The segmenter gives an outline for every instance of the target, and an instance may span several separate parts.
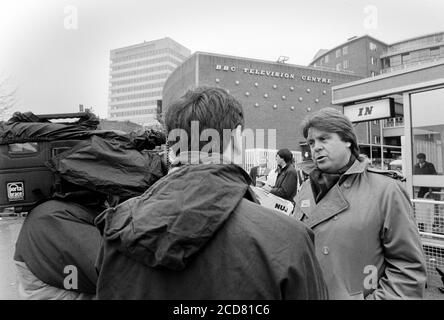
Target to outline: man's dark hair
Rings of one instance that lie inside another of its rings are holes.
[[[322,131],[338,134],[342,141],[351,143],[351,153],[357,158],[359,158],[360,151],[357,142],[357,138],[352,124],[350,120],[343,114],[337,110],[328,106],[327,108],[323,108],[316,112],[310,115],[305,118],[302,124],[302,130],[305,140],[308,136],[308,132],[311,127],[315,128]]]
[[[418,153],[417,155],[417,159],[422,159],[426,160],[426,155],[423,153]]]
[[[242,106],[238,100],[237,100],[224,89],[215,87],[199,87],[193,90],[190,90],[180,98],[172,103],[167,109],[165,116],[165,125],[167,133],[175,129],[184,129],[188,136],[188,151],[201,151],[203,146],[209,143],[209,141],[199,141],[199,150],[191,150],[191,121],[198,121],[199,127],[199,136],[206,129],[213,129],[217,131],[223,144],[220,144],[220,153],[222,153],[229,141],[223,138],[223,129],[233,130],[239,126],[244,127],[244,118]],[[169,144],[178,142],[179,138],[177,136],[176,141],[169,141]]]
[[[285,148],[281,149],[276,153],[288,164],[291,163],[293,163],[293,155],[289,149]]]

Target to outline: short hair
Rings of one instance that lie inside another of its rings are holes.
[[[335,109],[330,107],[326,107],[319,110],[310,115],[305,118],[302,124],[302,130],[304,138],[307,139],[308,135],[308,130],[312,127],[325,132],[335,133],[339,135],[342,141],[351,143],[351,153],[358,159],[360,153],[356,135],[354,131],[353,125],[349,119],[343,114],[339,111]]]
[[[281,149],[276,153],[281,157],[279,158],[281,158],[288,164],[293,162],[293,155],[289,149],[285,148]]]
[[[217,131],[224,144],[220,144],[220,154],[224,151],[229,141],[223,138],[223,130],[227,129],[231,130],[236,129],[239,125],[244,128],[244,117],[242,104],[225,90],[221,88],[213,87],[199,87],[185,93],[182,97],[172,103],[167,109],[165,116],[165,126],[167,133],[175,129],[183,129],[191,138],[191,121],[198,121],[199,127],[199,136],[206,129],[213,129]],[[188,150],[193,151],[201,151],[203,147],[208,143],[207,141],[199,142],[199,150],[191,150],[191,142],[188,138]],[[180,138],[177,137],[175,143]]]
[[[423,153],[418,153],[416,157],[418,158],[416,159],[422,159],[426,160],[426,155]]]

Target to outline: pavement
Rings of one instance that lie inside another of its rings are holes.
[[[0,212],[0,290],[0,300],[19,300],[15,270],[13,263],[13,258],[16,240],[25,217],[6,216],[2,216]],[[441,293],[436,286],[429,286],[426,290],[424,300],[444,300],[444,293]]]
[[[0,282],[0,300],[18,300],[17,283],[13,262],[13,258],[16,240],[24,219],[23,217],[8,217],[0,216]]]

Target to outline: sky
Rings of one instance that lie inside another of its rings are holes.
[[[17,88],[17,101],[15,109],[22,112],[31,111],[37,114],[48,113],[77,112],[79,103],[90,108],[103,119],[107,114],[110,57],[110,50],[147,41],[169,37],[195,52],[199,51],[272,61],[276,61],[280,55],[289,57],[287,63],[307,66],[320,48],[330,49],[346,41],[350,37],[368,34],[388,44],[416,36],[444,31],[444,0],[403,1],[399,0],[269,0],[188,0],[144,0],[0,0],[0,78],[7,78],[9,84]]]

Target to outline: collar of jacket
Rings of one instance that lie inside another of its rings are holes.
[[[343,176],[355,174],[364,172],[367,167],[368,167],[368,163],[360,158],[359,158],[355,160],[355,161],[352,165],[343,175]],[[309,160],[298,164],[299,166],[304,172],[305,173],[309,175],[316,167],[313,160]]]
[[[345,198],[339,186],[347,177],[351,175],[363,173],[367,167],[368,163],[364,161],[360,161],[357,159],[353,164],[341,177],[337,184],[332,187],[329,191],[315,206],[310,212],[303,212],[307,217],[306,224],[311,228],[312,228],[321,223],[346,210],[349,206],[348,202]],[[311,196],[310,203],[316,204],[315,203],[312,192],[310,192]]]

